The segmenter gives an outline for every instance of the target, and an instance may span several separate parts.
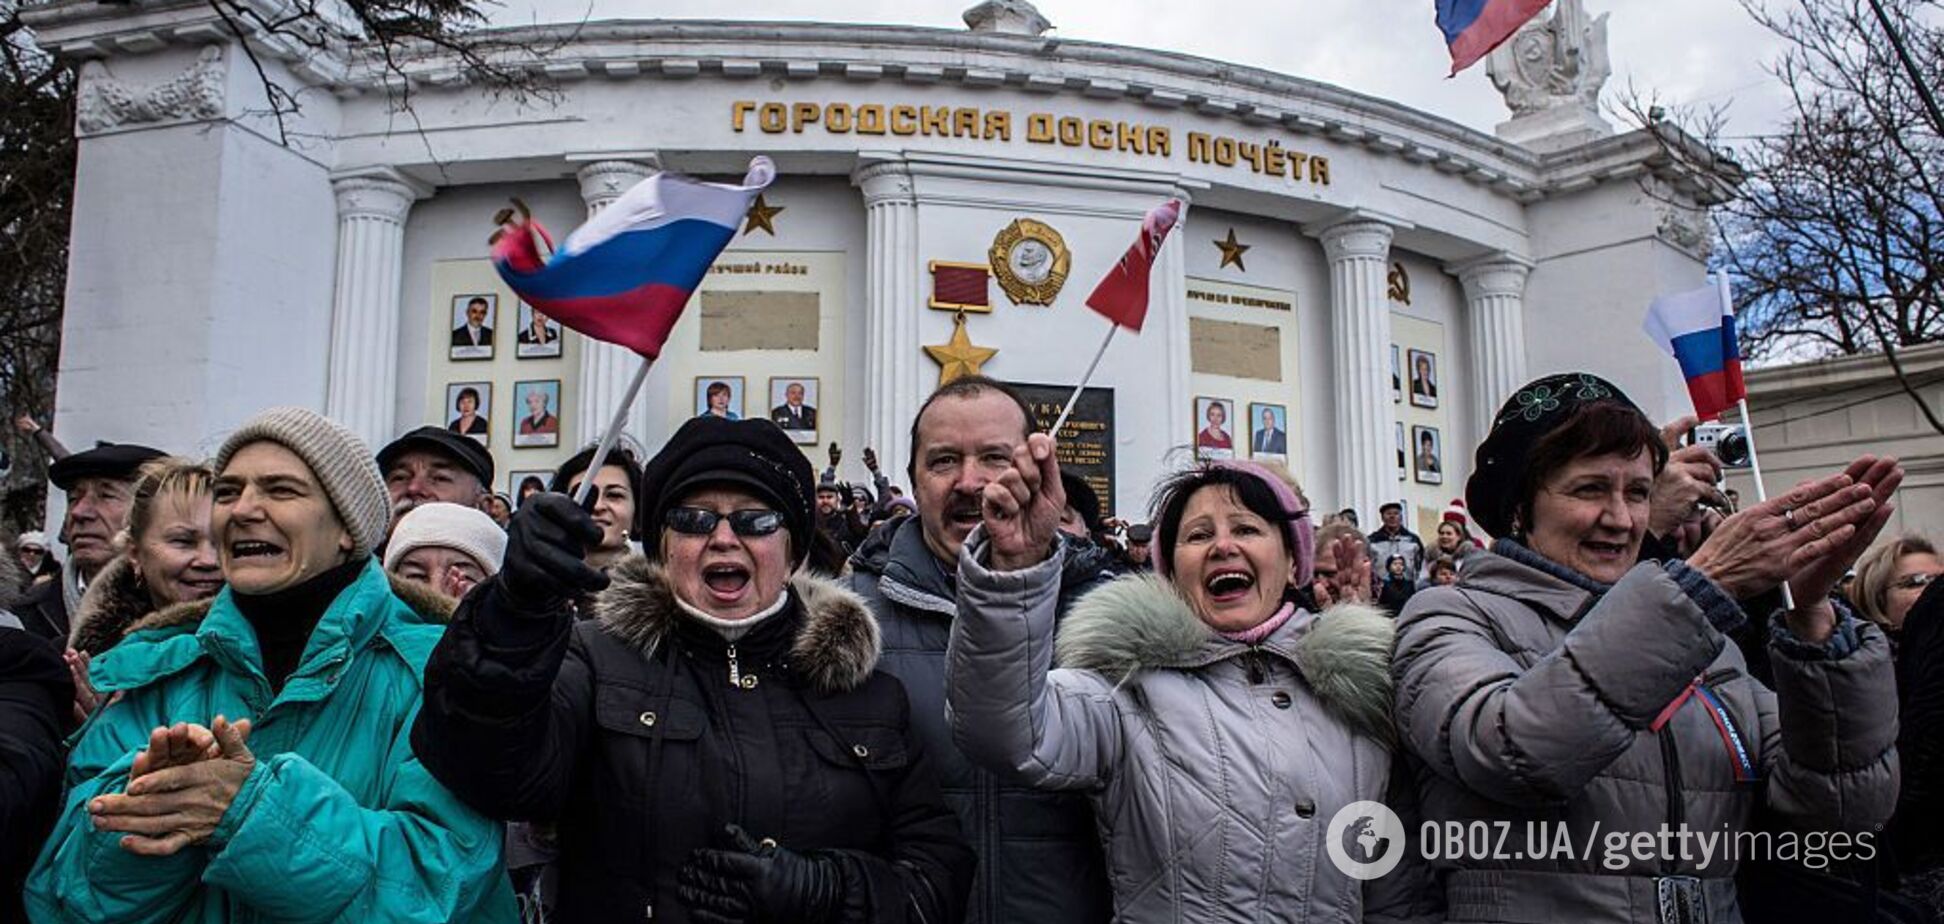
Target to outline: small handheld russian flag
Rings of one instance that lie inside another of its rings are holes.
[[[1723,411],[1736,405],[1747,396],[1738,346],[1735,318],[1723,283],[1657,298],[1650,306],[1644,326],[1645,333],[1679,362],[1698,416],[1703,420],[1717,420]]]
[[[526,215],[508,219],[493,242],[493,260],[502,279],[527,303],[568,327],[590,337],[624,346],[649,359],[656,358],[694,291],[718,255],[732,239],[756,194],[773,182],[776,169],[766,156],[752,159],[742,185],[704,183],[680,175],[658,173],[641,181],[571,234],[557,253],[543,257],[539,242],[552,243],[543,227]]]
[[[1452,60],[1450,75],[1454,75],[1478,61],[1519,30],[1523,25],[1546,7],[1551,0],[1436,0],[1436,21],[1446,40]]]

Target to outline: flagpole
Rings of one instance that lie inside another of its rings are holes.
[[[1119,327],[1119,324],[1111,324],[1100,346],[1049,432],[1050,436],[1057,442],[1059,431],[1063,426],[1098,366]]]
[[[573,495],[574,504],[584,506],[598,473],[617,440],[639,391],[642,387],[654,361],[644,357],[640,367],[632,379],[593,455],[580,485]]]
[[[1759,459],[1754,425],[1744,390],[1743,396],[1739,398],[1737,404],[1748,443],[1750,468],[1758,503],[1764,503],[1768,499]],[[1729,315],[1735,314],[1728,275],[1724,270],[1715,274],[1722,306]],[[1795,602],[1790,588],[1785,580],[1780,586],[1781,593],[1785,608],[1794,610]]]

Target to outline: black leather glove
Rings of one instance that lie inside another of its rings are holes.
[[[759,844],[738,826],[731,824],[725,828],[733,849],[697,849],[678,872],[678,894],[699,924],[831,924],[842,906],[843,876],[838,860],[828,856],[796,852],[773,844]]]
[[[509,523],[507,547],[498,580],[516,609],[526,612],[549,611],[577,594],[599,591],[608,585],[608,576],[584,563],[585,548],[600,542],[602,531],[589,514],[565,495],[551,492],[530,496]]]

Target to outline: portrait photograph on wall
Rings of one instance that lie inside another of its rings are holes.
[[[516,447],[553,447],[559,445],[559,400],[561,385],[560,379],[517,381],[514,387],[514,406],[517,417],[512,443]]]
[[[1392,343],[1390,347],[1389,357],[1390,361],[1390,376],[1394,403],[1402,403],[1403,395],[1400,362],[1400,349],[1398,344]]]
[[[1438,408],[1438,386],[1436,364],[1436,358],[1433,353],[1413,349],[1408,351],[1408,356],[1410,375],[1410,403],[1414,406],[1428,408]]]
[[[1443,480],[1442,475],[1442,456],[1441,437],[1436,427],[1412,426],[1412,444],[1414,448],[1414,468],[1416,481],[1425,484],[1441,484]]]
[[[694,416],[712,415],[732,420],[742,420],[744,404],[744,379],[739,376],[696,376],[694,387]]]
[[[1195,418],[1198,428],[1195,437],[1195,453],[1197,459],[1230,459],[1235,457],[1234,441],[1232,437],[1233,401],[1225,398],[1197,397],[1195,401]]]
[[[794,442],[801,444],[814,444],[818,442],[818,429],[819,379],[815,377],[773,377],[768,380],[769,419],[789,435]]]
[[[518,319],[519,329],[516,346],[516,359],[533,359],[556,358],[562,355],[562,337],[560,325],[555,321],[522,300],[518,307]]]
[[[472,437],[484,445],[488,441],[492,401],[492,383],[485,381],[451,383],[446,386],[446,407],[450,416],[446,427],[453,432]]]
[[[488,292],[454,295],[451,305],[451,338],[448,358],[455,361],[490,360],[494,354],[494,328],[497,322],[497,296]]]
[[[1397,480],[1402,481],[1408,480],[1410,467],[1405,432],[1405,425],[1398,421],[1395,425],[1395,447]]]
[[[1288,453],[1287,409],[1283,404],[1251,403],[1249,407],[1249,420],[1251,424],[1250,456],[1277,462],[1286,461]]]
[[[507,496],[512,499],[516,510],[535,494],[545,492],[553,474],[550,470],[514,470],[507,475]]]

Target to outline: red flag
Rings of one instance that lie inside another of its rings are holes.
[[[1116,324],[1138,332],[1141,328],[1148,308],[1150,271],[1154,260],[1168,234],[1178,220],[1182,205],[1179,200],[1171,200],[1148,212],[1143,221],[1140,235],[1087,299],[1087,305]]]

